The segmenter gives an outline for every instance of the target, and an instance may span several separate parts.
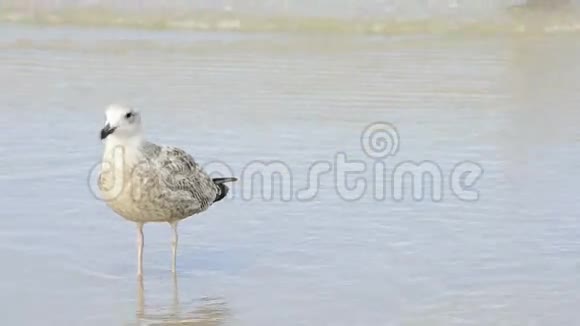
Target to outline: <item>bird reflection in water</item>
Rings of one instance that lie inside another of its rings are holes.
[[[147,313],[145,305],[145,293],[143,277],[138,277],[137,292],[137,307],[136,311],[137,325],[149,325],[153,326],[170,325],[211,326],[223,325],[228,312],[225,306],[225,302],[218,298],[203,298],[200,305],[191,311],[182,311],[179,300],[179,288],[177,275],[173,273],[173,290],[172,303],[168,309],[155,309],[154,313]]]

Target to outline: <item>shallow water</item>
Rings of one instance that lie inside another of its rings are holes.
[[[0,128],[4,131],[0,141],[0,203],[3,208],[0,220],[0,319],[3,324],[157,325],[177,323],[198,325],[574,325],[580,300],[580,207],[575,190],[580,180],[577,170],[579,161],[580,43],[577,36],[568,34],[476,37],[414,35],[393,37],[248,33],[206,33],[2,25],[0,29]],[[170,274],[170,226],[158,224],[146,225],[145,270],[143,290],[136,278],[135,226],[116,216],[92,194],[90,174],[100,158],[101,146],[97,136],[103,122],[103,108],[113,101],[140,107],[149,137],[156,142],[180,146],[192,153],[200,163],[223,162],[239,177],[251,162],[281,160],[291,169],[293,196],[308,183],[307,168],[315,162],[333,161],[337,153],[366,162],[369,185],[374,161],[362,152],[360,136],[367,125],[384,120],[396,126],[400,136],[399,152],[385,161],[388,176],[400,162],[429,160],[439,165],[445,176],[442,201],[394,200],[388,186],[384,200],[374,200],[370,185],[363,197],[352,202],[340,198],[332,173],[322,177],[318,194],[312,200],[266,201],[259,196],[243,197],[249,183],[238,183],[228,200],[181,224],[177,281]],[[448,189],[448,178],[454,165],[465,160],[476,162],[485,172],[474,186],[480,197],[474,202],[460,200]]]

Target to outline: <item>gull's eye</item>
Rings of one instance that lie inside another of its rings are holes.
[[[133,117],[134,113],[132,112],[130,112],[126,114],[125,117],[127,119],[131,119],[129,118]]]

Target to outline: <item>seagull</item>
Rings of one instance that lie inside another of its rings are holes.
[[[137,236],[137,272],[140,277],[143,273],[143,250],[144,246],[143,225],[149,222],[168,222],[172,229],[172,272],[176,273],[176,257],[178,241],[177,225],[179,221],[206,210],[213,204],[225,198],[228,192],[228,188],[225,183],[237,181],[235,177],[219,178],[210,178],[194,160],[191,156],[181,149],[167,146],[160,146],[144,140],[141,115],[136,109],[114,104],[107,107],[105,114],[106,123],[99,136],[104,143],[104,151],[98,183],[102,198],[111,209],[123,218],[136,223],[138,231]]]

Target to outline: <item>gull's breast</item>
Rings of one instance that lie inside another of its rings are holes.
[[[183,191],[173,191],[167,187],[157,169],[152,168],[150,164],[139,164],[132,167],[126,166],[122,169],[114,169],[102,173],[99,184],[100,190],[108,195],[103,196],[108,206],[125,219],[135,222],[166,222],[183,219],[204,209],[198,209],[194,199],[191,194]]]

